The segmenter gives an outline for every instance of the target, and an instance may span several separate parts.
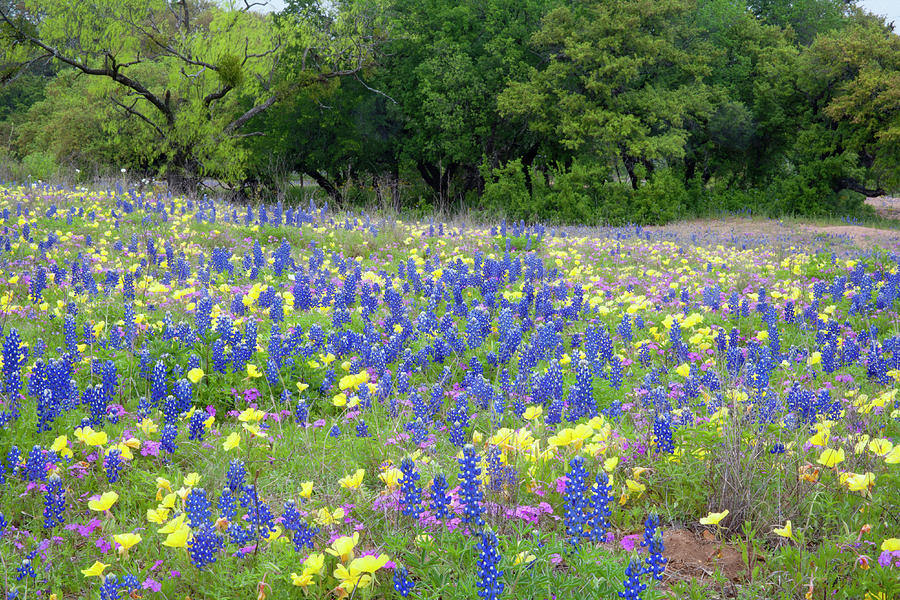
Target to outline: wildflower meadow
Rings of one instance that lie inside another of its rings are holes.
[[[128,189],[91,190],[34,185],[0,187],[0,334],[0,586],[6,599],[240,598],[471,599],[852,598],[882,600],[900,597],[900,429],[896,382],[900,379],[900,255],[894,247],[859,247],[841,238],[807,235],[740,234],[638,228],[557,228],[501,222],[481,225],[336,212],[323,205],[242,205]]]

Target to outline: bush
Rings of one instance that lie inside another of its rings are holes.
[[[37,151],[26,155],[22,161],[23,165],[28,176],[32,178],[47,181],[56,175],[58,168],[55,158],[51,153],[43,151]]]
[[[482,202],[488,212],[526,221],[541,221],[559,224],[574,223],[591,225],[654,224],[665,223],[684,216],[693,193],[686,189],[676,173],[668,169],[657,171],[647,183],[636,191],[626,184],[610,181],[608,167],[594,163],[575,161],[567,168],[559,165],[545,174],[535,169],[531,170],[531,191],[520,161],[515,160],[498,169],[481,168],[486,180]]]
[[[647,183],[632,192],[630,205],[631,213],[626,221],[630,223],[643,224],[663,224],[685,216],[686,208],[691,202],[690,193],[679,176],[672,169],[656,170]]]

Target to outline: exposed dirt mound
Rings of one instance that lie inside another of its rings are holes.
[[[805,242],[815,238],[831,240],[838,247],[867,250],[879,247],[891,250],[900,249],[900,230],[853,225],[823,225],[808,223],[795,223],[788,221],[755,217],[728,217],[719,219],[698,219],[661,226],[645,227],[649,231],[653,231],[661,235],[671,235],[678,239],[738,243],[746,242],[751,243],[774,242],[780,245],[789,245]],[[897,217],[900,221],[900,199],[896,199]]]
[[[887,248],[893,248],[900,245],[900,231],[851,225],[840,225],[828,226],[808,225],[804,224],[800,226],[802,230],[810,233],[845,239],[863,248],[870,248],[876,246]]]
[[[739,580],[748,573],[740,551],[720,541],[700,537],[687,529],[672,529],[664,532],[664,555],[668,560],[666,567],[666,576],[672,579],[689,580],[700,580],[708,578],[718,570],[726,577],[733,581]]]
[[[890,197],[874,197],[866,199],[865,203],[873,208],[877,213],[885,218],[900,220],[900,198]]]

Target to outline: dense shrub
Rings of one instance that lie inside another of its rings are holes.
[[[58,170],[58,166],[52,153],[44,151],[36,151],[27,155],[23,158],[22,162],[26,175],[34,179],[43,180],[48,180],[55,176]]]
[[[627,184],[610,180],[609,168],[587,162],[576,161],[568,168],[558,166],[546,173],[534,169],[530,170],[530,182],[519,160],[513,160],[500,168],[485,172],[486,184],[482,198],[485,209],[489,212],[506,215],[511,218],[554,223],[604,224],[619,225],[628,223],[643,224],[664,223],[683,217],[691,201],[691,191],[685,188],[677,173],[669,169],[658,170],[644,185],[635,190]]]

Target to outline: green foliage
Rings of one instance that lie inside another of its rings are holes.
[[[610,170],[591,161],[576,161],[568,168],[560,165],[544,173],[534,168],[529,169],[527,177],[520,161],[515,160],[500,168],[485,173],[486,183],[482,201],[491,214],[503,214],[514,219],[565,224],[581,223],[607,225],[665,223],[681,217],[690,203],[690,195],[676,173],[669,169],[657,171],[638,191],[628,185],[610,180]]]
[[[563,223],[658,223],[694,214],[747,210],[766,215],[840,215],[862,211],[862,198],[900,189],[900,40],[882,20],[843,0],[580,0],[466,0],[450,3],[427,0],[291,0],[280,14],[261,14],[230,3],[117,0],[25,0],[13,10],[0,4],[0,78],[0,138],[15,159],[47,151],[58,165],[93,173],[117,171],[166,176],[172,185],[189,187],[202,178],[216,178],[247,198],[282,197],[300,175],[338,205],[377,203],[394,211],[472,209],[495,215]]]
[[[218,69],[217,73],[222,86],[233,87],[237,87],[243,82],[244,76],[242,68],[241,58],[233,54],[225,54],[219,61],[217,65]]]
[[[851,6],[855,4],[855,0],[749,0],[747,3],[752,12],[765,22],[785,28],[789,28],[796,36],[798,42],[804,45],[810,44],[817,34],[841,28],[846,22],[845,18]]]
[[[34,179],[43,180],[50,180],[56,173],[58,169],[54,156],[51,153],[43,151],[36,151],[25,156],[22,162],[29,176]]]

